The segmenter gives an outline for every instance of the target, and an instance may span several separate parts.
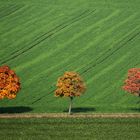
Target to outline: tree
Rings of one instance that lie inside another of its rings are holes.
[[[123,89],[128,92],[132,94],[140,97],[140,68],[133,68],[128,70],[128,74],[127,78],[124,83]]]
[[[13,99],[15,98],[17,94],[20,89],[20,84],[18,76],[17,76],[13,70],[11,70],[9,66],[0,66],[0,99],[8,98],[9,99]]]
[[[55,96],[58,97],[68,97],[70,98],[69,113],[70,115],[71,113],[72,103],[72,99],[73,101],[74,97],[79,96],[83,93],[84,93],[85,89],[85,85],[81,77],[80,77],[78,73],[74,72],[65,72],[63,76],[59,77],[57,83],[57,88],[55,92]]]

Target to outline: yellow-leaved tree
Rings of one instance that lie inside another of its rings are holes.
[[[57,87],[57,88],[55,92],[55,96],[58,97],[68,97],[70,98],[69,113],[70,115],[71,113],[72,103],[72,99],[73,101],[74,97],[79,96],[83,93],[84,93],[86,88],[85,89],[85,85],[82,79],[78,73],[74,72],[65,72],[63,76],[59,77],[56,85]]]
[[[0,66],[0,99],[8,98],[9,99],[13,99],[15,98],[17,94],[20,89],[20,84],[18,76],[17,76],[13,70],[11,70],[9,66]]]

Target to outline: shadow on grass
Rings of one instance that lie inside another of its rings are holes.
[[[72,110],[72,113],[83,113],[92,112],[96,111],[96,109],[91,107],[78,107],[76,108],[72,108],[71,112]],[[68,112],[68,108],[67,110],[62,111],[64,112]]]
[[[14,106],[12,107],[0,107],[0,114],[5,113],[23,113],[32,111],[33,109],[29,107],[23,106]]]
[[[129,110],[131,110],[135,112],[140,112],[140,108],[129,108]]]

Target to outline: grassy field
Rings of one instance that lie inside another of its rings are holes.
[[[113,140],[111,139],[118,140],[139,140],[140,138],[140,128],[139,130],[140,124],[140,119],[134,119],[136,118],[130,119],[92,119],[88,118],[84,119],[68,119],[60,118],[62,119],[56,118],[58,119],[0,119],[0,133],[1,137],[0,139],[9,140],[33,140],[37,139],[43,140],[41,139],[48,140],[56,140],[60,139],[75,140],[91,140],[89,139],[96,140]]]
[[[69,1],[63,0],[55,1],[57,0],[26,0],[22,1],[16,0],[0,0],[0,65],[7,64],[13,68],[21,78],[22,87],[21,91],[15,100],[4,100],[0,101],[0,112],[6,113],[11,112],[18,112],[22,113],[27,112],[63,112],[67,111],[68,99],[58,99],[54,97],[55,84],[58,77],[62,75],[66,71],[75,71],[81,74],[85,81],[87,86],[87,91],[82,97],[75,99],[73,106],[75,112],[89,113],[100,112],[140,112],[140,99],[125,93],[121,88],[128,69],[134,67],[140,67],[140,45],[140,1],[138,0],[99,0],[73,0]],[[117,126],[119,131],[119,126]]]

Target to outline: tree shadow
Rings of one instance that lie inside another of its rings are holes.
[[[128,109],[136,112],[140,112],[140,108],[130,108]]]
[[[0,107],[0,114],[6,113],[10,113],[8,114],[13,113],[23,113],[32,111],[33,109],[29,107],[23,106],[15,106],[11,107]]]
[[[84,113],[96,111],[96,109],[92,107],[75,107],[77,108],[72,108],[71,112],[72,110],[72,113]],[[67,109],[62,112],[68,112],[68,109]]]

